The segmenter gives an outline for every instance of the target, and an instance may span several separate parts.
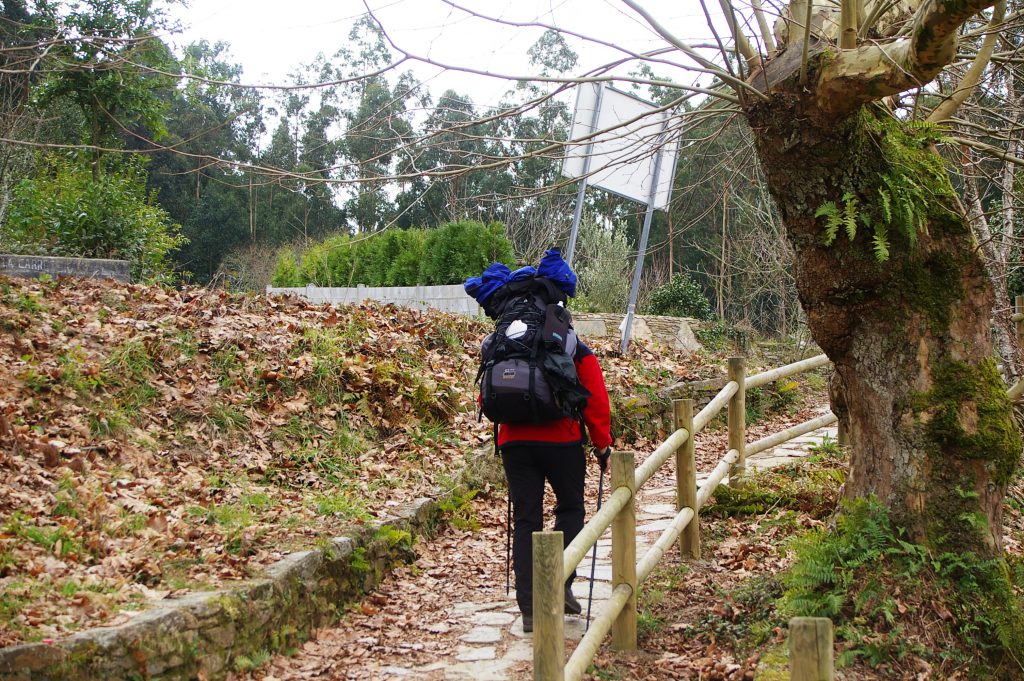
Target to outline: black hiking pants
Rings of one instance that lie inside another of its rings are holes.
[[[513,539],[513,566],[515,575],[516,597],[520,612],[532,615],[532,532],[543,530],[543,502],[545,481],[550,483],[556,497],[554,530],[563,532],[566,547],[577,535],[584,525],[584,488],[586,457],[582,444],[559,445],[517,444],[511,443],[502,447],[501,452],[513,507],[514,526]],[[566,581],[566,590],[570,587],[576,572]]]

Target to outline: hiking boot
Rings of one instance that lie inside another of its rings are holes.
[[[532,615],[525,614],[522,616],[523,630],[524,633],[533,633],[533,619]]]
[[[578,615],[582,613],[582,606],[570,590],[566,589],[565,594],[565,599],[564,612],[567,614]]]

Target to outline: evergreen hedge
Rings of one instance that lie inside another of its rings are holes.
[[[291,249],[284,249],[279,254],[272,282],[274,287],[298,287],[310,284],[323,287],[372,286],[442,285],[460,283],[469,276],[478,275],[491,263],[496,261],[511,265],[514,260],[512,244],[505,235],[503,224],[495,222],[487,224],[474,221],[461,221],[444,224],[435,229],[389,230],[379,234],[331,237],[309,248],[299,256]]]

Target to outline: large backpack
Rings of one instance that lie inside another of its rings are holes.
[[[480,411],[494,423],[516,424],[547,422],[567,417],[580,420],[590,392],[580,384],[575,365],[576,339],[570,312],[565,308],[565,295],[548,279],[540,276],[508,283],[495,294],[494,305],[497,321],[497,329],[484,340],[481,351],[481,363],[477,376],[480,387]]]

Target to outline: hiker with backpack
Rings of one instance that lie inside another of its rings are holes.
[[[491,264],[480,277],[467,278],[464,289],[480,303],[486,314],[498,324],[482,345],[479,375],[481,411],[496,425],[495,443],[505,470],[514,517],[512,552],[517,604],[522,614],[524,632],[532,632],[532,533],[543,529],[544,484],[548,481],[556,497],[554,530],[562,532],[567,546],[584,526],[584,485],[587,460],[585,449],[588,434],[602,475],[606,470],[611,451],[609,400],[601,369],[592,351],[575,335],[566,301],[575,294],[577,277],[555,248],[548,251],[537,268],[525,267],[513,272],[500,263]],[[565,583],[565,613],[581,614],[582,608],[570,589],[575,573]]]

